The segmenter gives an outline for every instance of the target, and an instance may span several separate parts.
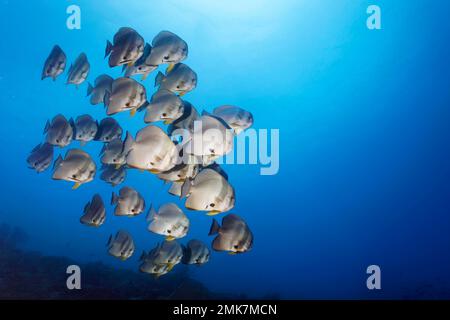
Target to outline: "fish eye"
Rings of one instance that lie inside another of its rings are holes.
[[[168,55],[167,55],[163,57],[165,58],[163,59],[167,60],[171,57]]]
[[[163,113],[162,116],[165,117],[168,115],[165,113]]]
[[[168,259],[168,262],[171,263],[172,261],[172,259]]]
[[[179,174],[176,175],[178,176],[176,177],[181,178],[181,175]]]
[[[212,203],[211,202],[210,207],[215,207],[215,205],[216,204]]]
[[[150,162],[150,165],[154,166],[154,162]]]
[[[130,102],[127,102],[126,105],[128,108],[130,106]]]
[[[238,249],[240,247],[238,245],[234,245],[234,249]]]
[[[75,179],[77,176],[76,174],[73,174],[72,177],[73,178]]]
[[[58,139],[56,139],[56,142],[59,143],[61,141]]]
[[[178,84],[176,88],[179,89],[180,87]]]
[[[140,72],[142,69],[142,67],[140,66],[137,68]]]
[[[167,230],[167,233],[171,234],[171,230]]]
[[[133,212],[137,211],[133,208],[132,210],[131,208],[131,212],[135,213]]]
[[[114,162],[116,162],[118,160],[114,158],[114,159],[111,160]]]

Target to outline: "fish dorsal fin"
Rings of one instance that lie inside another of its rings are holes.
[[[114,37],[114,42],[121,40],[121,38],[125,36],[130,33],[137,33],[133,28],[129,27],[121,27],[116,33]]]
[[[150,125],[140,130],[136,135],[136,142],[140,142],[144,141],[148,139],[152,139],[158,140],[162,138],[164,139],[164,137],[170,140],[170,139],[161,128],[158,127],[153,125]]]
[[[159,214],[164,214],[168,213],[172,214],[175,213],[179,214],[183,214],[183,211],[174,203],[166,203],[159,208]]]
[[[202,112],[202,117],[201,119],[202,123],[209,124],[204,127],[206,127],[218,125],[222,125],[226,129],[230,129],[231,131],[231,127],[221,118],[217,116],[210,114],[209,114],[205,111]]]
[[[59,155],[55,161],[53,165],[53,169],[54,169],[60,166],[63,161],[64,161],[61,155]]]
[[[88,202],[85,206],[83,211],[86,215],[87,214],[89,209],[91,205],[91,202]]]
[[[147,215],[146,217],[146,221],[149,222],[150,222],[156,219],[157,217],[157,213],[152,204],[151,204]]]
[[[160,89],[155,93],[154,93],[152,97],[152,102],[155,98],[156,99],[166,96],[173,96],[178,97],[174,93],[166,89]]]
[[[208,169],[209,169],[213,170],[220,174],[224,178],[228,181],[228,177],[227,173],[223,170],[221,166],[215,162],[203,168],[203,170]]]
[[[205,168],[207,169],[204,169],[195,177],[194,182],[195,185],[200,184],[206,181],[220,179],[224,179],[221,174],[214,170],[209,168]]]
[[[220,226],[216,219],[213,219],[210,229],[209,233],[207,234],[210,236],[218,233],[220,229]]]
[[[67,152],[66,156],[66,160],[72,158],[72,157],[81,156],[81,157],[90,158],[89,154],[84,151],[80,149],[71,149]]]
[[[92,205],[96,207],[103,207],[104,205],[103,201],[100,195],[99,194],[95,194],[92,199],[91,202]]]
[[[36,145],[31,151],[31,153],[33,153],[37,151],[41,148],[42,145],[43,147],[43,144],[39,143],[41,144]]]
[[[169,31],[165,30],[164,30],[162,31],[161,31],[154,37],[152,41],[152,45],[154,46],[158,44],[158,42],[164,41],[167,39],[165,38],[176,37],[180,38],[177,35]]]

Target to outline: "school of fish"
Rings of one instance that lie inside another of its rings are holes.
[[[160,31],[149,45],[136,30],[129,27],[121,27],[115,34],[111,42],[107,41],[105,55],[111,68],[121,66],[124,76],[115,79],[106,74],[101,74],[91,83],[87,83],[87,95],[91,105],[103,104],[107,117],[98,121],[88,114],[80,115],[74,120],[61,114],[55,116],[45,124],[43,142],[34,147],[27,159],[28,166],[39,174],[53,165],[52,179],[73,182],[73,190],[95,179],[98,168],[92,156],[81,148],[91,141],[99,141],[102,145],[99,155],[101,173],[99,178],[114,187],[126,181],[127,171],[134,169],[151,172],[166,183],[172,183],[168,193],[185,200],[184,207],[192,211],[202,211],[211,216],[233,210],[236,201],[235,190],[223,169],[214,161],[233,150],[234,137],[253,125],[253,117],[250,112],[239,107],[230,105],[219,106],[210,113],[205,111],[199,113],[192,104],[181,98],[197,87],[197,73],[182,62],[188,58],[188,44],[177,35],[168,31]],[[139,270],[157,277],[169,273],[177,264],[202,265],[209,262],[211,251],[205,243],[197,239],[191,239],[184,246],[177,241],[186,237],[191,226],[188,215],[176,204],[172,202],[158,205],[148,204],[137,189],[125,185],[117,192],[112,192],[110,203],[114,208],[111,213],[120,217],[132,217],[146,213],[147,230],[163,238],[157,246],[141,254]],[[253,234],[243,218],[230,212],[222,218],[221,225],[213,218],[208,236],[215,236],[210,247],[214,250],[234,254],[248,252],[253,247]],[[132,235],[122,229],[106,241],[109,255],[121,260],[128,260],[136,250]],[[80,222],[86,226],[101,227],[107,218],[107,210],[101,194],[95,194],[84,207]],[[59,46],[55,44],[44,64],[41,79],[50,78],[54,81],[66,70],[67,56]],[[80,53],[68,70],[66,83],[78,87],[88,80],[91,66],[85,53]],[[134,135],[124,131],[113,115],[128,111],[132,117],[139,112],[144,112],[144,126]],[[167,66],[165,72],[158,71],[154,82],[155,92],[149,96],[143,82],[151,73],[163,66]],[[71,148],[54,160],[55,149],[68,147],[75,141],[79,142],[79,148]]]

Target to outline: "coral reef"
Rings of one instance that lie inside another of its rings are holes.
[[[225,299],[233,297],[212,293],[199,282],[189,277],[188,267],[180,267],[178,271],[163,278],[156,279],[146,274],[136,272],[129,270],[118,270],[99,262],[82,264],[65,257],[58,257],[46,256],[41,253],[20,249],[18,245],[27,241],[27,234],[17,227],[11,227],[6,224],[0,224],[0,299],[135,299]],[[82,271],[82,290],[69,290],[66,286],[66,267],[73,264],[78,264]]]

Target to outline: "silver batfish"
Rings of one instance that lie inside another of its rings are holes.
[[[46,60],[44,64],[43,71],[42,70],[41,80],[46,79],[44,78],[51,77],[55,81],[58,76],[64,72],[66,66],[67,60],[66,56],[62,49],[57,45],[55,45]]]
[[[135,245],[133,240],[130,234],[125,231],[121,230],[113,237],[112,234],[107,242],[108,252],[109,254],[123,261],[131,257],[135,250]]]
[[[52,144],[46,143],[41,143],[32,149],[30,154],[27,159],[27,161],[29,168],[33,169],[38,173],[45,171],[52,163],[54,154],[54,148]]]
[[[127,216],[132,217],[140,214],[144,211],[145,207],[145,202],[142,196],[135,189],[128,187],[124,187],[119,190],[119,195],[116,195],[114,192],[112,193],[111,204],[116,206],[114,213],[117,216]]]
[[[88,82],[87,96],[90,96],[90,102],[92,105],[96,105],[104,102],[104,97],[107,92],[111,92],[112,88],[112,83],[114,79],[108,75],[104,74],[99,76],[95,79],[94,86],[93,86],[89,83]]]
[[[103,200],[99,194],[95,194],[90,202],[87,203],[84,208],[84,213],[80,220],[81,223],[90,226],[95,227],[99,227],[104,223],[106,216],[106,211]]]
[[[233,214],[228,214],[222,220],[222,226],[214,219],[210,230],[209,235],[217,235],[213,241],[212,244],[213,249],[217,251],[227,251],[232,254],[237,253],[242,253],[250,250],[253,245],[253,234],[244,220],[238,216]]]
[[[93,180],[96,172],[96,164],[89,155],[89,154],[82,150],[78,149],[70,149],[66,154],[64,159],[60,156],[56,160],[54,164],[54,172],[52,178],[56,180],[61,180],[70,181],[75,183],[72,189],[76,189],[82,184],[89,182]]]
[[[46,142],[55,146],[64,147],[70,144],[73,138],[73,127],[72,129],[73,120],[68,121],[63,115],[59,114],[53,118],[51,122],[47,121],[44,130],[45,135],[46,133]]]
[[[149,211],[147,218],[147,222],[150,222],[148,228],[150,231],[160,235],[166,236],[166,240],[170,241],[181,238],[187,235],[189,228],[190,223],[188,218],[178,206],[174,203],[168,203],[163,205],[156,211],[152,206]]]

